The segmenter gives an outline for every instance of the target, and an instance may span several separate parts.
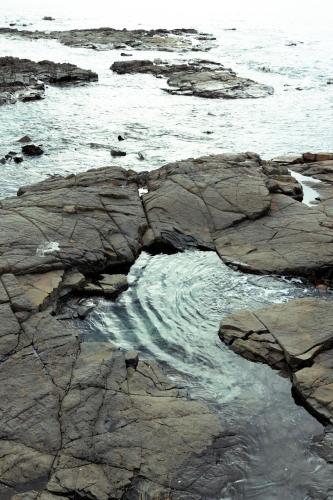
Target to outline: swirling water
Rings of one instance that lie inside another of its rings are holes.
[[[267,158],[283,154],[332,149],[332,130],[333,86],[326,83],[332,76],[331,26],[332,10],[330,2],[323,0],[264,2],[259,0],[227,2],[207,0],[204,5],[186,0],[119,2],[100,0],[88,4],[78,0],[40,1],[2,0],[0,7],[0,25],[7,26],[11,22],[28,25],[28,29],[62,29],[108,25],[114,27],[193,27],[216,34],[217,45],[210,53],[194,55],[222,62],[242,75],[275,86],[275,95],[259,100],[219,101],[169,95],[160,90],[166,83],[147,75],[115,76],[109,69],[113,61],[120,59],[120,51],[97,51],[66,47],[53,40],[33,41],[0,36],[0,54],[73,63],[98,72],[100,82],[76,87],[48,87],[44,101],[0,107],[0,156],[18,147],[17,140],[26,133],[45,148],[45,155],[37,159],[26,159],[21,165],[1,165],[0,195],[13,195],[21,184],[34,182],[54,173],[64,174],[114,164],[138,170],[151,170],[171,161],[207,154],[252,150]],[[254,308],[316,292],[303,284],[270,277],[253,277],[230,270],[212,253],[187,252],[179,255],[152,257],[143,253],[128,275],[132,286],[114,303],[101,302],[85,327],[89,338],[112,341],[123,348],[138,349],[142,356],[151,357],[164,365],[170,376],[189,388],[191,395],[205,399],[219,412],[224,427],[237,437],[237,442],[226,456],[230,473],[229,485],[220,498],[274,500],[283,498],[296,500],[333,498],[327,492],[332,486],[332,473],[323,461],[308,451],[311,438],[323,429],[304,409],[296,405],[291,396],[289,381],[280,377],[268,367],[243,360],[220,342],[217,335],[219,323],[226,314],[242,308]],[[137,58],[184,59],[192,55],[130,51]],[[111,159],[109,149],[117,144],[117,134],[126,134],[128,139],[120,145],[127,153],[126,157]],[[41,21],[44,14],[56,17],[54,22]],[[144,153],[145,160],[138,159],[138,152]]]
[[[143,357],[159,360],[170,376],[189,389],[192,397],[199,397],[209,402],[220,415],[224,428],[237,436],[235,445],[225,456],[231,478],[222,498],[267,500],[286,498],[295,500],[326,498],[328,487],[333,487],[332,470],[320,459],[308,451],[313,436],[321,432],[321,425],[292,400],[290,383],[266,366],[249,362],[235,354],[218,339],[219,322],[228,314],[245,307],[254,308],[318,293],[312,287],[300,281],[266,276],[250,276],[234,271],[223,264],[214,252],[189,251],[182,254],[153,256],[143,253],[130,271],[129,278],[130,288],[115,302],[102,301],[85,324],[85,335],[88,339],[109,341],[125,349],[137,349]]]

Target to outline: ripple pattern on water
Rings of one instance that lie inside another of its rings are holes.
[[[164,365],[169,375],[189,389],[191,395],[209,401],[220,414],[227,434],[233,436],[230,448],[224,457],[226,472],[231,479],[223,498],[240,499],[289,499],[321,498],[331,480],[332,472],[321,459],[309,453],[308,446],[313,436],[321,431],[321,426],[302,408],[296,405],[292,399],[290,382],[265,365],[252,363],[241,358],[220,342],[217,335],[219,324],[225,315],[242,308],[254,308],[303,296],[316,294],[316,290],[298,280],[241,274],[226,267],[214,253],[191,251],[182,254],[150,256],[144,252],[132,268],[129,276],[130,288],[114,303],[103,301],[90,317],[85,335],[89,338],[108,340],[123,348],[140,350],[142,356],[153,358]],[[312,490],[317,496],[308,496]]]

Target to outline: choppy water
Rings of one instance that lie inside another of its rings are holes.
[[[165,82],[150,75],[115,75],[109,69],[114,60],[120,59],[120,51],[96,51],[62,46],[56,41],[31,41],[0,37],[0,55],[26,56],[34,60],[49,59],[58,62],[71,62],[96,71],[100,78],[98,83],[80,87],[59,88],[49,87],[44,101],[7,106],[0,109],[0,156],[18,147],[16,141],[26,133],[45,147],[46,153],[42,158],[28,160],[19,165],[3,165],[0,195],[14,193],[21,184],[39,180],[49,174],[75,172],[97,166],[116,164],[140,170],[150,170],[173,160],[226,151],[255,151],[266,157],[309,150],[329,150],[332,146],[332,131],[328,124],[332,121],[333,101],[333,86],[325,83],[332,75],[331,33],[329,15],[324,9],[330,2],[323,2],[320,23],[310,23],[310,14],[317,20],[320,0],[313,9],[298,0],[286,8],[287,2],[279,2],[281,7],[268,6],[258,0],[253,2],[237,1],[233,7],[209,0],[204,6],[187,1],[179,2],[171,1],[157,8],[154,2],[146,0],[137,5],[132,2],[114,7],[108,2],[97,1],[90,7],[74,0],[56,2],[49,5],[35,0],[24,6],[22,1],[2,0],[0,7],[0,25],[7,26],[10,22],[29,23],[28,29],[61,29],[73,27],[110,25],[116,27],[162,27],[191,26],[216,34],[218,47],[203,56],[230,66],[240,74],[275,87],[275,95],[257,100],[215,100],[169,95],[160,90]],[[126,157],[111,159],[109,150],[102,147],[118,146],[117,135],[126,133],[129,138],[120,145],[127,153]],[[161,57],[167,59],[194,56],[164,53],[130,51],[138,58]],[[46,11],[58,19],[54,22],[40,21]],[[101,149],[90,148],[90,143],[100,143]],[[138,160],[137,152],[142,152],[147,160]],[[297,42],[297,46],[286,46],[290,42]],[[236,27],[237,31],[225,31],[231,27]]]
[[[112,74],[108,67],[120,57],[120,51],[97,52],[85,49],[64,47],[55,41],[28,41],[0,36],[0,54],[73,63],[98,72],[100,82],[78,87],[48,87],[46,100],[0,107],[0,156],[18,148],[16,140],[28,133],[37,144],[43,144],[46,154],[38,159],[25,160],[22,164],[1,166],[0,195],[14,194],[19,186],[39,180],[50,174],[78,172],[94,167],[116,164],[140,170],[154,169],[170,161],[212,153],[253,150],[267,158],[283,154],[332,149],[333,86],[326,85],[327,78],[332,78],[331,23],[332,6],[324,0],[264,2],[259,0],[227,2],[207,0],[204,6],[187,0],[160,3],[149,0],[116,4],[105,0],[98,0],[88,5],[78,0],[50,2],[35,0],[23,4],[22,0],[2,0],[0,7],[0,25],[7,26],[11,22],[28,24],[28,29],[61,29],[107,25],[115,27],[194,27],[217,35],[217,48],[202,56],[224,63],[243,75],[275,87],[275,95],[264,99],[229,101],[173,96],[160,91],[163,81],[148,75],[120,76]],[[225,315],[238,309],[283,301],[316,292],[303,284],[267,277],[255,277],[230,271],[213,253],[186,252],[178,255],[153,257],[143,254],[130,272],[131,287],[114,303],[102,302],[90,318],[86,332],[89,338],[107,339],[124,348],[137,349],[145,356],[154,358],[165,366],[169,374],[188,387],[192,395],[209,401],[219,413],[224,424],[236,437],[236,444],[226,456],[231,479],[228,489],[220,494],[223,499],[297,500],[331,498],[327,492],[332,484],[332,473],[319,458],[311,455],[308,449],[312,436],[321,431],[321,425],[292,400],[289,381],[280,377],[268,367],[248,362],[235,355],[218,340],[218,325]],[[111,160],[108,148],[117,145],[117,134],[127,134],[128,139],[120,144],[128,156]],[[136,58],[183,58],[191,55],[131,51]],[[45,14],[58,18],[53,22],[40,21]],[[140,162],[138,152],[143,153],[146,159]],[[100,144],[99,148],[91,148],[90,143]],[[288,42],[297,42],[297,46],[288,46]],[[234,26],[237,31],[225,31]]]

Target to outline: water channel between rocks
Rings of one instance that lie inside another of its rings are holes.
[[[255,276],[239,273],[225,266],[214,252],[188,251],[182,254],[153,256],[143,253],[130,271],[129,278],[130,288],[115,302],[101,301],[84,325],[84,334],[87,340],[109,341],[124,349],[138,350],[142,357],[155,360],[164,366],[168,375],[189,390],[191,397],[201,398],[209,402],[220,415],[223,426],[227,433],[234,434],[234,442],[223,458],[231,482],[221,499],[314,499],[325,498],[332,480],[332,471],[320,458],[310,453],[309,448],[313,436],[322,432],[322,426],[301,407],[296,405],[292,397],[290,382],[266,366],[250,362],[241,358],[220,342],[217,334],[220,321],[228,314],[243,308],[257,308],[268,304],[287,301],[293,298],[316,295],[316,290],[300,281],[266,276]]]

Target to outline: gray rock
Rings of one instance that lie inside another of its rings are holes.
[[[127,153],[118,149],[111,149],[110,153],[112,157],[121,157],[126,156]]]
[[[194,247],[206,249],[215,249],[215,239],[229,227],[248,219],[256,219],[269,210],[271,197],[266,185],[266,178],[262,173],[259,157],[254,154],[247,153],[238,155],[219,155],[188,160],[168,165],[150,173],[148,181],[149,194],[142,196],[149,227],[144,237],[144,243],[147,247],[152,244],[160,244],[171,247],[177,250]]]
[[[100,500],[120,498],[130,487],[142,493],[156,489],[165,494],[171,488],[176,490],[180,483],[195,499],[197,494],[204,495],[206,484],[203,472],[210,463],[214,481],[210,473],[211,487],[217,496],[225,480],[217,455],[222,452],[223,444],[213,445],[223,431],[218,418],[200,403],[184,399],[180,390],[169,382],[152,363],[138,362],[135,371],[136,355],[126,356],[108,344],[79,342],[77,331],[60,323],[45,312],[35,314],[23,323],[18,334],[17,349],[12,349],[0,366],[0,395],[2,403],[0,414],[0,448],[1,452],[0,467],[1,488],[4,483],[13,495],[21,493],[15,498],[36,498],[35,493],[46,499],[79,495]],[[191,486],[199,469],[203,475],[202,479]],[[31,490],[30,484],[35,484],[35,492]]]
[[[52,84],[70,84],[95,81],[98,79],[97,74],[89,70],[81,69],[74,65],[70,64],[63,64],[46,61],[34,62],[27,59],[23,59],[12,57],[0,57],[0,105],[21,101],[25,102],[35,100],[39,100],[44,97],[45,87],[45,83]],[[25,137],[25,141],[31,138]]]
[[[267,96],[273,94],[273,88],[236,75],[231,69],[225,68],[222,64],[204,60],[195,60],[177,63],[164,62],[159,60],[152,61],[148,60],[133,60],[129,61],[118,61],[112,64],[111,69],[118,74],[150,73],[157,77],[163,76],[168,78],[167,81],[169,88],[163,89],[171,94],[195,96],[209,98],[224,98],[228,99],[241,98],[255,98]]]
[[[22,146],[22,153],[28,156],[41,156],[44,152],[42,148],[33,144],[30,144]]]
[[[305,298],[287,303],[270,306],[254,311],[241,311],[227,318],[222,322],[219,333],[221,340],[229,345],[231,349],[250,360],[263,362],[290,373],[294,388],[300,396],[304,403],[318,416],[333,423],[333,313],[332,302],[328,300],[311,298]]]
[[[104,168],[65,178],[52,178],[31,187],[21,188],[20,197],[3,200],[0,210],[1,220],[0,255],[0,273],[10,269],[16,273],[43,272],[58,269],[77,269],[84,272],[89,268],[96,271],[121,264],[134,262],[141,247],[141,235],[146,229],[146,220],[136,184],[131,181],[131,172],[116,168]]]
[[[272,194],[269,213],[255,221],[245,221],[224,231],[222,235],[215,240],[216,248],[221,258],[227,263],[248,272],[271,273],[283,274],[287,273],[306,276],[311,276],[315,273],[328,271],[333,262],[331,251],[331,243],[333,236],[333,222],[319,207],[310,208],[286,196],[279,194]]]
[[[107,266],[133,262],[142,248],[178,250],[189,248],[216,249],[225,262],[250,272],[288,273],[308,276],[317,271],[328,270],[332,263],[330,244],[333,232],[331,205],[324,211],[321,206],[310,208],[292,199],[302,197],[301,187],[287,172],[285,166],[264,162],[255,153],[227,154],[186,160],[167,165],[155,171],[139,174],[115,167],[96,170],[65,178],[55,177],[29,187],[19,189],[20,197],[3,200],[0,212],[4,227],[2,241],[0,238],[0,268],[7,272],[49,271],[60,266],[67,269],[75,267],[83,271],[87,265],[103,272]],[[142,185],[147,186],[149,192],[140,197],[138,190]],[[7,247],[15,248],[15,252],[7,252]]]
[[[22,137],[17,141],[24,144],[29,143],[33,142],[32,141],[31,138],[27,135],[26,135]]]
[[[131,30],[123,29],[119,29],[107,28],[89,29],[79,29],[59,31],[35,31],[21,30],[9,28],[1,28],[0,33],[8,36],[23,37],[31,40],[38,39],[57,39],[61,43],[73,47],[81,47],[90,48],[95,50],[118,49],[153,50],[159,50],[171,52],[176,52],[181,51],[185,52],[192,51],[206,51],[212,48],[212,39],[198,39],[199,33],[193,29],[173,29],[169,30],[163,29],[148,30],[140,29]]]
[[[233,262],[241,256],[251,270],[306,274],[331,268],[332,218],[320,209],[310,209],[286,195],[272,193],[270,184],[276,175],[286,176],[286,171],[263,161],[254,153],[209,156],[169,164],[156,171],[139,174],[116,167],[97,169],[64,178],[57,176],[19,190],[19,196],[2,200],[0,206],[0,434],[0,497],[22,499],[85,498],[99,500],[152,497],[199,500],[203,498],[218,498],[229,480],[222,459],[229,442],[218,418],[202,403],[185,399],[184,391],[166,379],[154,363],[138,360],[137,353],[124,354],[108,343],[83,342],[77,329],[66,321],[58,321],[52,314],[58,311],[59,299],[81,290],[87,275],[96,277],[91,287],[114,294],[127,286],[126,276],[116,274],[122,265],[131,265],[144,247],[180,250],[190,247],[216,249],[227,262]],[[255,359],[265,360],[275,367],[292,370],[294,387],[315,413],[328,420],[332,419],[332,312],[326,300],[276,306],[273,312],[247,313],[226,326],[223,338],[242,354]],[[138,188],[146,185],[150,191],[140,199]]]

